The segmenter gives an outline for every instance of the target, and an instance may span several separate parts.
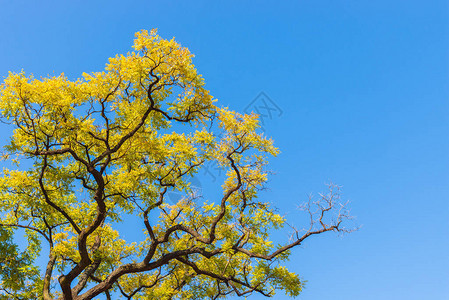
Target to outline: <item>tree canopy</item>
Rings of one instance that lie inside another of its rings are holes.
[[[255,292],[270,297],[279,289],[291,296],[299,295],[304,284],[298,275],[287,270],[282,263],[288,259],[292,249],[310,236],[330,231],[343,231],[342,221],[349,217],[344,205],[338,203],[338,187],[330,186],[330,192],[306,203],[304,207],[310,218],[310,226],[302,232],[294,229],[291,240],[279,245],[271,241],[270,236],[287,222],[269,202],[260,200],[256,195],[266,185],[268,157],[278,153],[271,140],[260,133],[257,115],[239,113],[217,106],[192,62],[192,54],[174,40],[162,39],[155,30],[136,33],[132,52],[109,59],[104,71],[86,74],[73,82],[63,75],[38,79],[24,73],[10,73],[0,87],[0,111],[2,120],[15,128],[2,156],[11,162],[11,168],[4,169],[0,181],[0,299],[92,299],[96,297],[135,299],[218,299],[233,295],[248,295]],[[221,198],[209,199],[191,187],[190,180],[207,163],[212,161],[225,170],[226,178],[221,186]],[[143,227],[144,238],[137,242],[128,241],[121,231]],[[16,245],[14,236],[23,231],[27,242],[25,251]],[[184,195],[175,201],[169,201],[167,193],[176,191]],[[47,257],[46,267],[37,262]]]

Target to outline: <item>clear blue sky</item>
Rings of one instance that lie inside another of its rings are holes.
[[[372,1],[362,0],[340,1],[227,1],[220,4],[214,1],[35,1],[2,0],[0,12],[0,74],[3,78],[8,72],[24,70],[37,76],[63,73],[75,80],[82,72],[101,71],[108,57],[129,51],[135,31],[157,27],[163,37],[176,39],[196,54],[195,63],[212,93],[222,105],[241,111],[263,90],[282,111],[266,121],[266,130],[283,152],[272,161],[271,168],[278,173],[270,181],[270,191],[264,194],[292,221],[299,221],[301,215],[294,207],[310,193],[322,191],[325,183],[331,181],[343,186],[344,198],[351,200],[352,211],[362,228],[357,232],[341,238],[331,234],[314,238],[293,252],[289,267],[309,282],[299,299],[348,300],[398,300],[449,299],[449,15],[449,1]],[[280,293],[274,299],[287,299]],[[8,138],[4,131],[0,138]],[[256,295],[251,299],[263,299]]]

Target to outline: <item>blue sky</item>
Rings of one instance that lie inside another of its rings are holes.
[[[23,69],[37,77],[64,72],[69,78],[76,79],[81,73],[102,70],[108,57],[129,51],[135,31],[156,28],[164,38],[174,37],[196,55],[195,64],[205,79],[208,88],[220,104],[242,112],[260,92],[264,92],[282,111],[265,120],[266,131],[275,141],[282,153],[270,163],[276,175],[271,178],[268,191],[261,196],[271,201],[294,223],[302,216],[295,207],[310,194],[322,191],[326,182],[332,181],[343,186],[343,197],[350,200],[352,211],[362,228],[357,232],[341,237],[331,234],[313,238],[294,251],[288,267],[309,281],[300,299],[333,299],[396,300],[449,299],[449,60],[449,3],[445,1],[228,1],[221,3],[209,1],[128,1],[25,1],[2,0],[0,12],[0,75]],[[287,299],[280,293],[274,299]],[[2,132],[1,139],[7,139],[7,132]],[[263,299],[256,294],[252,299]]]

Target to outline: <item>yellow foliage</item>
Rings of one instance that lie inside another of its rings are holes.
[[[66,288],[76,289],[74,278],[85,278],[89,284],[73,293],[99,295],[94,286],[100,281],[115,280],[110,287],[128,294],[135,292],[135,299],[200,299],[213,296],[217,291],[256,290],[272,295],[274,288],[281,288],[296,296],[302,287],[299,279],[284,269],[262,264],[237,248],[246,249],[263,256],[275,248],[268,235],[269,229],[281,227],[285,220],[257,198],[257,193],[267,180],[267,156],[279,154],[272,141],[257,131],[261,128],[256,114],[241,114],[217,106],[192,62],[193,54],[175,41],[161,38],[156,30],[136,32],[132,52],[110,58],[104,71],[85,74],[73,82],[63,75],[39,79],[24,73],[10,73],[0,87],[0,116],[15,128],[6,150],[10,158],[16,156],[19,163],[29,158],[31,163],[19,165],[18,169],[5,170],[0,180],[0,208],[1,224],[28,226],[50,249],[49,268],[53,273],[39,281],[44,298],[50,299],[51,288],[60,293]],[[197,194],[189,182],[210,161],[226,169],[226,178],[222,184],[223,197],[219,199],[205,199]],[[167,194],[175,190],[183,196],[171,203]],[[145,235],[130,239],[129,234],[143,230]],[[18,295],[27,288],[23,286],[15,291]]]

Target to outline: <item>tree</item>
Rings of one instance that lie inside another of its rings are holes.
[[[309,201],[306,206],[311,222],[310,227],[302,233],[296,229],[291,241],[283,245],[274,245],[269,239],[270,233],[284,225],[286,220],[268,203],[258,199],[257,194],[267,180],[267,156],[279,153],[271,141],[258,131],[257,115],[243,115],[215,105],[215,101],[204,86],[204,82],[193,66],[191,53],[175,41],[160,38],[154,29],[150,33],[144,30],[135,34],[134,52],[110,58],[105,71],[84,75],[81,79],[72,82],[63,75],[49,78],[36,79],[23,73],[10,73],[0,88],[0,108],[2,120],[15,127],[3,157],[11,161],[13,167],[4,170],[0,182],[0,241],[1,299],[91,299],[99,295],[110,299],[119,295],[127,299],[217,299],[232,295],[247,295],[254,292],[271,297],[278,288],[293,296],[298,295],[304,285],[299,277],[282,266],[292,249],[310,236],[330,231],[343,231],[342,222],[348,215],[344,206],[338,203],[338,192],[334,186],[316,202]],[[211,160],[227,171],[221,199],[205,199],[190,186],[189,179]],[[145,237],[139,243],[126,241],[118,230],[122,223],[129,227],[143,226]],[[28,248],[21,252],[13,238],[19,229],[24,231]],[[167,193],[174,190],[185,195],[174,203],[167,200]],[[48,252],[47,265],[40,270],[36,261],[43,259],[42,248]]]

